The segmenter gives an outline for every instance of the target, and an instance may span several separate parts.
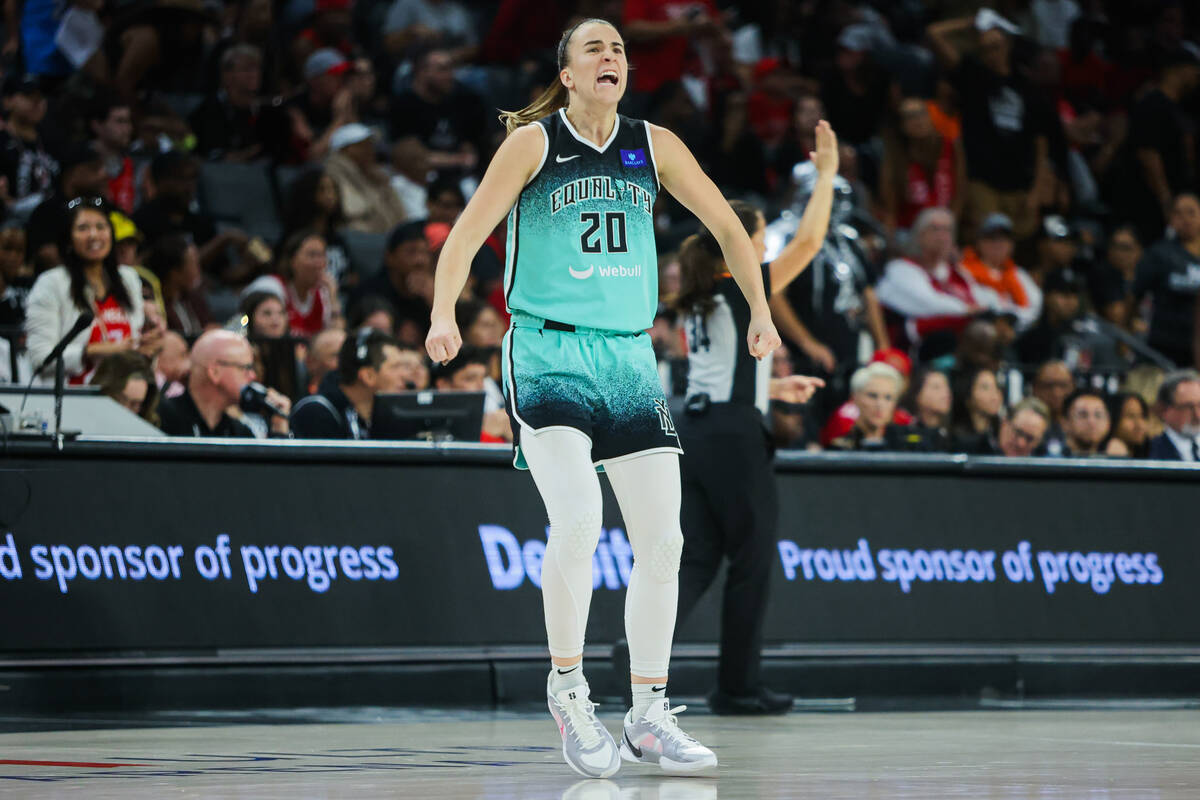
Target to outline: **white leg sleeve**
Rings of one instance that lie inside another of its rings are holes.
[[[634,563],[626,596],[625,621],[632,673],[644,677],[667,676],[676,617],[678,597],[678,572],[683,542],[680,523],[681,488],[678,455],[673,453],[650,453],[643,456],[604,465],[620,506],[634,554]]]
[[[593,559],[602,527],[602,498],[600,484],[592,462],[590,439],[581,432],[565,427],[536,433],[523,427],[520,434],[520,446],[546,508],[550,525],[550,532],[541,572],[544,613],[550,652],[553,657],[570,658],[582,654],[587,620],[593,587]]]

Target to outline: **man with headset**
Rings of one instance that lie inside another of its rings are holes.
[[[371,328],[362,328],[356,335],[347,337],[339,353],[338,368],[323,379],[317,393],[302,399],[292,412],[290,420],[294,437],[309,439],[368,439],[376,394],[404,391],[407,387],[404,380],[405,364],[399,342],[391,336]]]

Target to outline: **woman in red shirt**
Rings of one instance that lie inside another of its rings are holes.
[[[290,332],[295,336],[310,338],[326,328],[341,323],[342,313],[335,283],[327,268],[326,245],[324,238],[315,232],[308,230],[294,234],[286,240],[279,255],[277,279],[282,286],[287,308]]]
[[[132,267],[118,265],[113,245],[113,230],[103,201],[98,198],[77,198],[67,203],[68,221],[60,247],[64,263],[38,276],[29,294],[26,321],[27,349],[35,365],[42,361],[83,312],[90,311],[96,317],[89,331],[76,337],[63,352],[64,368],[70,384],[83,385],[102,359],[114,353],[140,349],[148,353],[155,352],[161,339],[161,329],[143,333],[145,322],[140,276]],[[48,368],[43,380],[54,374]]]
[[[966,182],[965,161],[961,143],[945,138],[934,128],[926,104],[918,98],[906,98],[900,101],[897,111],[898,120],[890,126],[884,137],[884,151],[880,174],[879,196],[883,207],[883,219],[890,233],[910,227],[919,213],[925,208],[944,207],[951,209],[956,219],[961,217]]]

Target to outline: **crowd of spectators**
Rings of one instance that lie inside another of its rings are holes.
[[[404,390],[483,390],[485,441],[511,440],[500,391],[497,346],[507,324],[502,291],[504,225],[477,254],[458,309],[465,355],[447,368],[423,356],[437,253],[504,134],[495,112],[523,106],[556,77],[554,52],[560,32],[576,18],[601,17],[616,21],[629,45],[631,85],[621,110],[675,130],[728,197],[752,201],[772,221],[767,240],[787,236],[811,189],[814,126],[827,118],[839,136],[841,166],[830,236],[807,272],[771,303],[784,342],[775,372],[819,375],[829,387],[803,408],[777,403],[768,420],[777,445],[799,448],[1197,459],[1200,425],[1200,241],[1197,126],[1200,116],[1200,9],[1180,0],[1029,0],[896,2],[837,0],[580,0],[549,4],[520,0],[14,0],[5,7],[0,141],[0,381],[48,380],[29,373],[84,309],[97,320],[64,354],[69,383],[90,383],[168,434],[368,438],[375,394]],[[668,391],[680,392],[687,344],[670,302],[680,283],[676,249],[697,223],[664,192],[656,207],[662,311],[652,331]],[[238,395],[253,380],[292,417],[241,412]]]

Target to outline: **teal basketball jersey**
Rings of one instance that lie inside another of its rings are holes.
[[[505,292],[508,309],[555,321],[605,330],[630,333],[651,328],[658,301],[657,254],[654,235],[653,208],[659,185],[648,123],[618,115],[612,134],[602,147],[579,136],[562,110],[536,122],[545,136],[541,165],[522,191],[508,218]]]

